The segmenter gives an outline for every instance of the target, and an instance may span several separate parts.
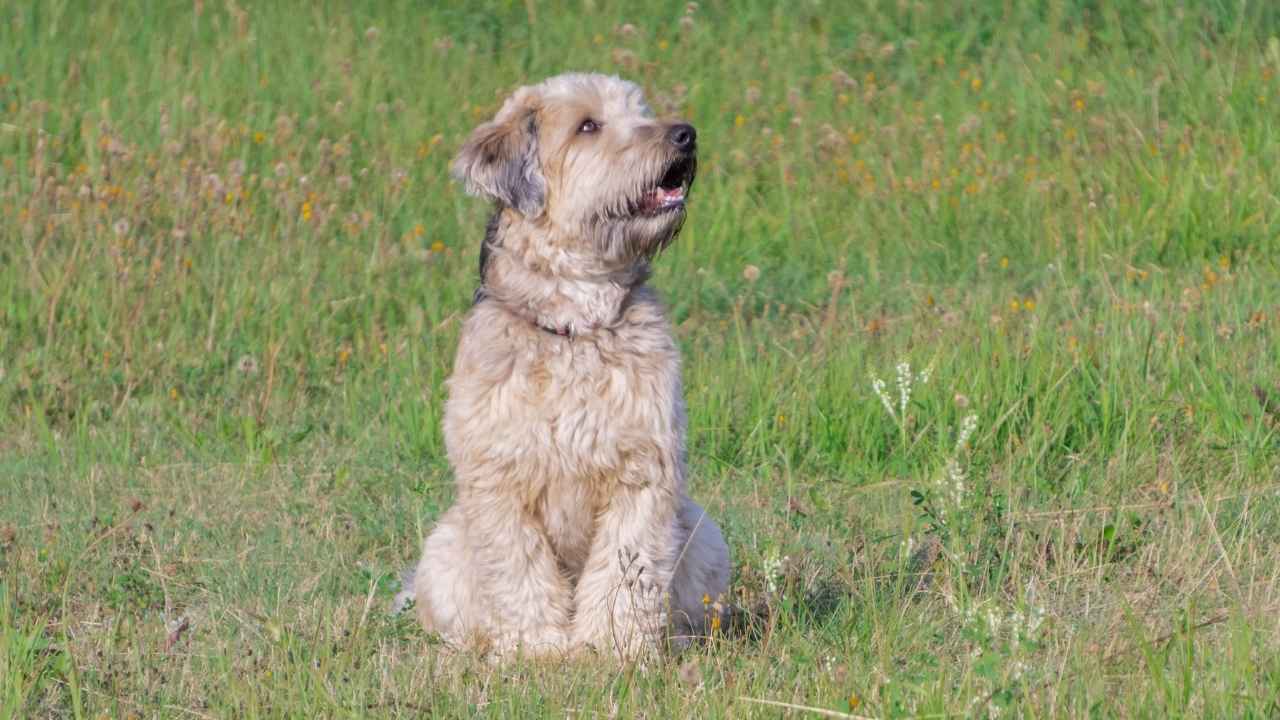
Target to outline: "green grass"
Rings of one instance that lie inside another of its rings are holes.
[[[805,716],[758,700],[878,717],[963,715],[1273,717],[1280,712],[1280,10],[1272,3],[968,3],[739,4],[476,2],[452,10],[413,3],[89,4],[0,2],[0,715],[20,717]],[[644,84],[655,107],[696,123],[703,155],[686,231],[656,266],[684,352],[693,494],[721,520],[734,554],[734,601],[756,612],[751,630],[645,667],[588,662],[490,664],[444,650],[409,619],[386,613],[397,577],[452,494],[439,428],[441,402],[487,209],[447,179],[449,155],[513,86],[572,68],[619,72]],[[931,370],[900,413],[895,365]],[[893,416],[871,388],[884,378]],[[970,413],[975,432],[956,446]]]

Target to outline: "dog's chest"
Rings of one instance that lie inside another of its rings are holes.
[[[580,340],[553,342],[524,358],[527,412],[532,421],[529,431],[545,435],[547,459],[560,466],[566,475],[588,484],[627,482],[628,465],[641,456],[662,452],[674,430],[678,388],[677,365],[663,353],[647,354],[633,344],[616,339],[610,345]]]
[[[604,337],[560,337],[508,321],[505,315],[481,316],[472,318],[450,381],[450,396],[444,417],[445,440],[462,492],[514,496],[542,524],[568,574],[575,575],[588,553],[597,513],[626,488],[659,484],[677,492],[682,481],[681,459],[684,419],[680,396],[678,355],[664,323],[623,328]]]
[[[564,338],[540,332],[533,340],[499,336],[469,338],[462,349],[450,383],[450,395],[445,414],[446,443],[461,475],[519,475],[532,490],[541,491],[549,477],[590,484],[640,481],[630,475],[647,465],[667,462],[677,449],[683,426],[678,360],[672,340],[658,329],[640,328],[634,331],[612,333],[603,338]],[[484,476],[466,480],[484,482]]]
[[[608,347],[577,340],[558,343],[527,358],[529,415],[539,418],[527,430],[546,438],[546,443],[530,443],[550,471],[545,475],[536,508],[568,574],[576,577],[589,551],[596,515],[621,486],[663,482],[677,439],[678,368],[673,357],[663,353],[646,354],[621,342]]]

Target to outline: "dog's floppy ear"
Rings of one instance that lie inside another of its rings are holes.
[[[537,111],[534,94],[530,89],[522,88],[506,102],[492,121],[482,124],[473,131],[453,161],[452,170],[454,177],[462,181],[469,193],[494,199],[530,218],[540,215],[545,207],[546,183],[539,163],[537,141]]]

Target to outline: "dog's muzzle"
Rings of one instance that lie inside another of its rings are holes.
[[[655,186],[641,198],[637,209],[641,214],[654,215],[683,208],[696,171],[696,130],[692,125],[685,123],[677,123],[668,128],[665,140],[675,149],[677,154]]]

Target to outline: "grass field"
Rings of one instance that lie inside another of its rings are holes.
[[[0,1],[0,717],[775,717],[1105,716],[1277,717],[1280,707],[1280,5],[1264,2],[860,2],[738,3],[477,1],[452,10],[413,3],[91,3]],[[569,69],[616,71],[645,85],[654,106],[698,125],[702,162],[683,236],[659,259],[654,283],[667,298],[684,352],[693,494],[720,519],[734,553],[734,601],[752,613],[750,627],[678,657],[626,668],[607,662],[491,664],[452,653],[386,605],[452,490],[439,428],[444,381],[471,293],[486,207],[449,181],[446,164],[460,141],[516,85]]]

